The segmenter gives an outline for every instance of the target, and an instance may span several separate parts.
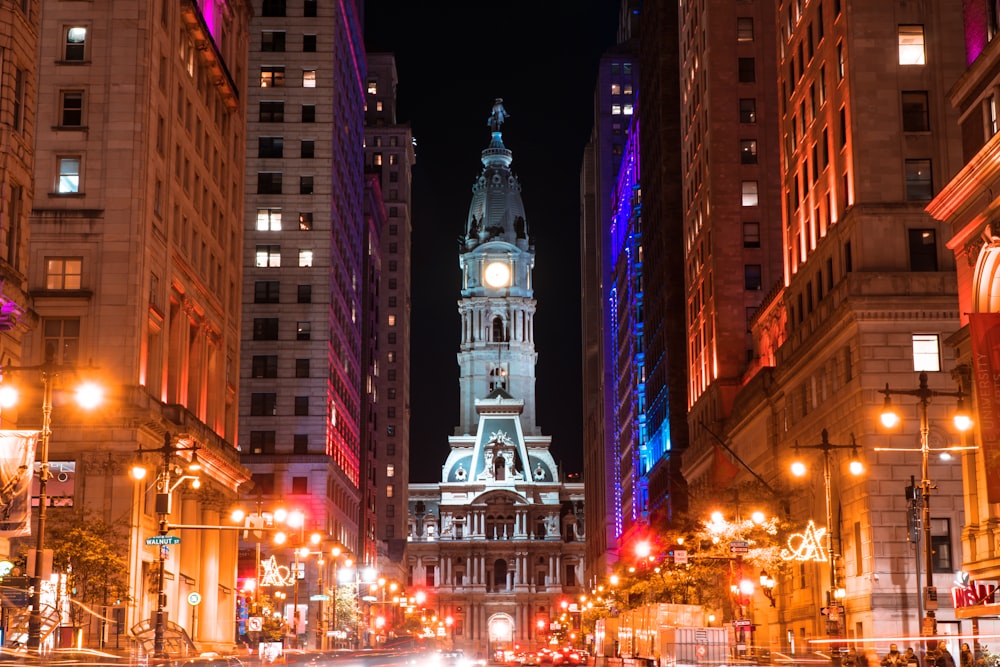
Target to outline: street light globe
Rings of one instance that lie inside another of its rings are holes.
[[[883,426],[887,428],[894,428],[899,424],[900,418],[898,414],[892,409],[886,408],[880,414],[880,420]]]
[[[864,466],[861,461],[856,459],[852,459],[849,464],[849,469],[852,475],[861,475],[864,471]]]
[[[794,461],[791,465],[791,470],[792,474],[798,477],[806,476],[807,470],[805,464],[801,461]]]
[[[85,409],[94,409],[103,402],[103,388],[99,385],[93,382],[85,382],[78,386],[75,393],[76,400],[79,405]]]
[[[13,407],[18,402],[18,393],[15,387],[8,385],[0,385],[0,407],[7,408]]]
[[[144,479],[148,473],[147,469],[139,465],[134,465],[131,469],[131,475],[135,480],[140,481]]]
[[[279,508],[273,511],[274,521],[281,523],[286,523],[288,519],[288,511],[283,508]]]
[[[764,523],[765,519],[765,514],[761,511],[754,511],[751,516],[752,523],[759,525]]]

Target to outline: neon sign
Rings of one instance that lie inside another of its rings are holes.
[[[260,587],[275,586],[281,587],[295,584],[295,577],[288,566],[278,565],[273,554],[268,560],[260,562],[263,569],[260,582]]]
[[[781,550],[780,557],[784,560],[827,562],[827,555],[822,546],[822,540],[826,533],[826,528],[818,528],[811,519],[803,532],[790,535],[787,541],[788,548]]]

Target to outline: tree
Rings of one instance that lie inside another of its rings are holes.
[[[53,570],[66,573],[66,586],[73,602],[70,612],[73,624],[78,625],[84,614],[107,616],[107,606],[128,601],[128,554],[127,533],[122,526],[112,524],[81,511],[65,513],[54,513],[48,527],[45,544],[53,550]]]

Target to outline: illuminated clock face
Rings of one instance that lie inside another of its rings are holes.
[[[484,279],[487,285],[494,287],[502,287],[509,284],[510,276],[510,269],[508,263],[501,261],[494,261],[487,265],[484,272]]]

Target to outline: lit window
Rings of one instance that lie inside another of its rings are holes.
[[[304,88],[316,88],[316,70],[304,70],[303,73],[302,84]]]
[[[59,290],[80,289],[81,285],[82,259],[78,258],[47,258],[46,263],[46,289]]]
[[[758,181],[742,181],[742,206],[746,207],[757,206],[759,202],[758,193]]]
[[[754,33],[753,18],[749,17],[737,17],[737,42],[752,42],[754,38]]]
[[[622,111],[621,105],[615,104],[616,105],[612,105],[611,109],[612,115],[621,115]]]
[[[299,255],[298,264],[299,267],[313,267],[313,251],[304,249],[299,251]]]
[[[281,209],[261,208],[257,210],[257,218],[256,231],[281,231]]]
[[[912,201],[930,201],[933,197],[933,186],[931,166],[931,159],[906,159],[905,164],[906,188],[906,199]]]
[[[388,464],[386,468],[386,478],[390,478],[394,477],[394,464]]]
[[[611,94],[614,95],[620,95],[621,93],[621,85],[618,83],[612,83],[611,86]]]
[[[255,267],[280,267],[280,245],[256,245],[256,256]]]
[[[64,56],[64,60],[69,61],[83,61],[85,58],[85,47],[87,35],[87,28],[82,26],[75,26],[67,28]]]
[[[284,86],[285,82],[285,68],[282,66],[262,66],[260,74],[260,87],[265,88]]]
[[[392,484],[386,486],[386,498],[390,498],[394,496],[394,488]]]
[[[940,355],[938,334],[913,334],[912,339],[913,361],[914,371],[919,372],[925,371],[930,372],[936,372],[940,371]]]
[[[631,104],[625,104],[623,108],[624,115],[632,115],[633,113],[633,105]]]
[[[381,112],[384,110],[382,101],[377,101],[376,104],[376,110],[377,112]]]
[[[900,25],[898,28],[898,39],[899,61],[899,65],[925,65],[924,27],[922,25]]]
[[[391,328],[392,327],[396,325],[396,316],[394,315],[389,315],[388,318],[388,324]]]
[[[78,318],[44,320],[42,326],[45,363],[66,364],[72,364],[77,361],[79,349],[80,329],[80,321]]]
[[[367,88],[367,94],[373,95],[377,94],[377,82],[374,78],[368,81]]]
[[[80,192],[80,157],[66,157],[58,159],[58,168],[59,172],[58,176],[57,193],[76,193]]]
[[[633,93],[633,88],[632,84],[625,84],[623,88],[623,93],[626,95],[632,95]]]

